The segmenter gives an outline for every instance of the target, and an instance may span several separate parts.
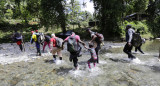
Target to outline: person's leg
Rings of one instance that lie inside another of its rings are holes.
[[[74,53],[72,58],[73,60],[74,67],[77,69],[78,65],[77,63],[78,61],[77,57],[77,53]]]
[[[57,47],[52,47],[52,51],[51,52],[53,56],[53,62],[57,61],[56,60]]]
[[[48,44],[49,49],[51,49],[50,44],[50,42],[46,43]]]
[[[41,56],[40,45],[40,43],[36,42],[37,51],[37,55],[39,52],[39,56]]]
[[[88,59],[88,65],[89,69],[91,69],[90,62]]]
[[[97,45],[97,47],[95,49],[97,57],[97,63],[99,63],[99,54],[98,54],[100,49],[100,45]]]
[[[20,43],[19,47],[22,52],[23,50],[22,43],[21,45]]]
[[[82,48],[80,47],[78,51],[78,57],[81,57],[82,56],[81,51]]]
[[[131,52],[133,46],[131,45],[130,47],[127,42],[123,50],[128,56],[128,58],[132,58],[136,57],[132,55]]]
[[[138,48],[136,47],[135,47],[135,51],[136,53]]]
[[[62,60],[62,56],[61,49],[59,49],[57,53],[59,57],[60,60]]]
[[[139,51],[143,54],[145,53],[141,50],[142,43],[138,48]]]
[[[47,44],[47,42],[45,40],[43,47],[43,53]]]

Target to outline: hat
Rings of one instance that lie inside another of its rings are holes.
[[[35,30],[35,32],[38,32],[38,30]]]
[[[31,31],[31,34],[35,33],[33,32],[35,31]]]
[[[132,26],[131,25],[127,25],[126,27],[131,28]]]

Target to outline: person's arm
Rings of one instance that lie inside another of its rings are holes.
[[[77,34],[77,39],[79,43],[81,43],[84,47],[85,45],[86,44],[82,41],[81,40],[79,36]]]
[[[35,40],[33,38],[33,34],[30,41],[32,45],[33,42]]]
[[[133,36],[133,32],[130,28],[128,31],[129,38],[128,43],[130,45],[131,45],[131,41]]]
[[[89,44],[93,42],[96,38],[98,36],[94,35],[93,34],[92,39],[89,43]]]
[[[62,43],[62,49],[64,49],[64,43],[68,41],[66,40],[65,39]]]
[[[89,49],[87,46],[83,46],[87,49]]]

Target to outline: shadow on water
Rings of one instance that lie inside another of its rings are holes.
[[[54,63],[53,60],[44,60],[45,63],[53,64]]]
[[[60,68],[56,70],[58,75],[62,75],[60,76],[68,74],[71,69],[72,71],[72,68],[68,68],[60,67]]]
[[[152,66],[148,66],[155,72],[156,72],[160,73],[160,66],[154,66],[156,65]]]
[[[122,59],[114,58],[109,58],[109,60],[116,62],[129,63],[130,63],[130,61],[126,59]]]

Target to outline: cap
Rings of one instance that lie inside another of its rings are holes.
[[[38,30],[35,30],[35,32],[38,32]]]
[[[35,33],[33,32],[35,31],[31,31],[31,34]]]

